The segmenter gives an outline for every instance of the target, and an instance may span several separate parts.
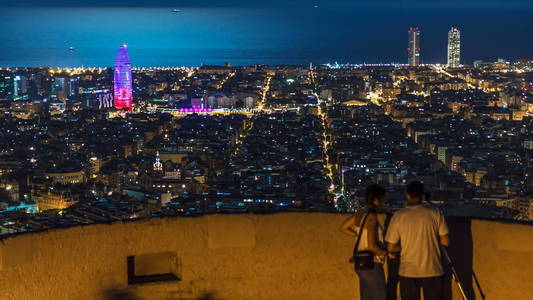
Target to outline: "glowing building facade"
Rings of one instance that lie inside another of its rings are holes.
[[[123,45],[117,50],[114,72],[114,107],[119,110],[127,109],[128,111],[132,111],[132,75],[130,59],[127,50],[127,46]]]
[[[460,31],[456,28],[452,27],[448,33],[447,62],[448,67],[459,67],[460,63]]]
[[[408,48],[408,64],[411,66],[418,66],[420,62],[420,30],[417,28],[410,28],[408,32],[409,45]]]

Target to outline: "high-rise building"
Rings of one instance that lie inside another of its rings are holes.
[[[408,32],[409,45],[408,48],[408,64],[411,66],[418,66],[420,63],[420,31],[417,27],[413,28],[411,27]]]
[[[12,99],[14,94],[14,81],[12,77],[12,76],[6,74],[2,76],[4,77],[0,77],[0,99],[4,100],[7,99]]]
[[[68,89],[67,85],[68,83],[68,79],[64,77],[55,77],[52,86],[52,93],[57,99],[61,101],[65,101],[67,99],[68,93]]]
[[[450,67],[459,67],[460,63],[460,31],[456,28],[452,27],[448,33],[447,62],[447,66]]]
[[[127,50],[127,46],[123,45],[117,50],[114,72],[114,105],[116,109],[121,110],[126,109],[130,111],[132,110],[132,75],[130,59]]]
[[[76,96],[79,94],[79,82],[80,78],[78,77],[71,77],[69,81],[69,90],[68,95],[69,97]]]
[[[27,92],[27,80],[25,75],[20,74],[16,74],[13,79],[13,95],[15,100],[20,100]]]

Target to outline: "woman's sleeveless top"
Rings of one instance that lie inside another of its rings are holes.
[[[364,251],[369,250],[368,245],[368,232],[365,227],[363,229],[360,234],[361,234],[361,238],[358,247],[357,251]],[[378,245],[382,247],[384,247],[383,226],[378,222],[377,221],[378,227],[377,235],[378,241]],[[355,228],[355,232],[359,232],[364,216],[369,211],[365,211],[363,216],[361,218],[359,223]],[[384,257],[379,257],[375,255],[374,256],[374,261],[379,263],[383,263],[384,261]]]

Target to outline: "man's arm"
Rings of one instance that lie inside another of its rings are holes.
[[[398,253],[401,251],[401,248],[399,243],[391,243],[387,242],[387,248],[388,254],[390,259],[394,259],[397,258]]]
[[[448,247],[450,242],[449,239],[449,231],[444,217],[442,213],[440,211],[439,213],[439,226],[438,230],[439,242],[441,246]]]
[[[449,243],[449,238],[448,234],[444,234],[446,235],[439,235],[439,242],[441,246],[448,247],[450,242]]]
[[[398,252],[402,249],[401,248],[399,243],[392,244],[394,243],[387,243],[387,248],[388,252]]]
[[[394,215],[391,220],[386,233],[385,241],[387,244],[387,250],[389,253],[389,258],[393,259],[396,258],[397,253],[401,251],[400,240],[400,235],[398,230],[397,215]]]

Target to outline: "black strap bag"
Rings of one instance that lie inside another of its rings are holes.
[[[371,211],[368,211],[364,217],[360,226],[356,242],[354,248],[352,257],[349,262],[354,263],[354,268],[357,270],[373,269],[374,265],[374,253],[371,251],[357,251],[361,238],[362,231],[366,220]]]

